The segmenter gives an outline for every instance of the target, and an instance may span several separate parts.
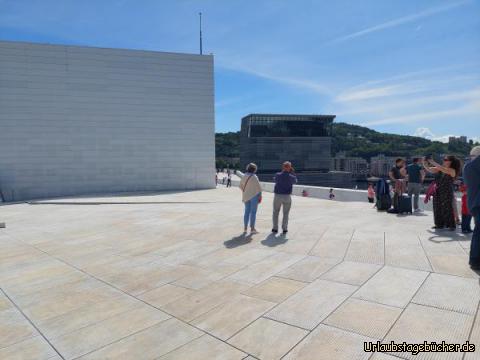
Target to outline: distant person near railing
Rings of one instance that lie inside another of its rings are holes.
[[[329,196],[329,200],[334,200],[335,198],[335,194],[333,192],[333,188],[330,188],[328,198]]]

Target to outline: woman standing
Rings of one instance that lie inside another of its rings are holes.
[[[436,174],[435,180],[437,185],[436,193],[433,198],[434,221],[435,223],[434,229],[442,229],[447,227],[453,232],[456,228],[456,223],[454,214],[453,203],[454,196],[453,191],[453,185],[454,181],[459,175],[461,167],[461,163],[459,159],[454,156],[450,155],[443,158],[443,166],[431,159],[427,160],[431,166],[423,165],[428,172]]]
[[[242,192],[242,200],[245,204],[244,219],[244,232],[247,232],[248,226],[250,223],[251,233],[257,233],[257,230],[255,228],[256,216],[258,205],[261,201],[262,197],[261,191],[262,191],[260,183],[258,178],[255,174],[257,170],[257,166],[253,163],[251,163],[246,167],[246,172],[240,182],[239,186]]]

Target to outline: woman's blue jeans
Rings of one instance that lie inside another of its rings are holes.
[[[257,210],[260,196],[260,193],[256,195],[251,199],[249,201],[245,202],[244,223],[245,228],[249,226],[248,225],[250,222],[250,227],[253,228],[255,227],[256,217]]]

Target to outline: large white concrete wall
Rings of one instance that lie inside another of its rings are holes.
[[[5,198],[10,201],[57,196],[120,192],[210,188],[214,186],[214,102],[213,57],[196,55],[146,51],[38,44],[0,41],[0,188]]]

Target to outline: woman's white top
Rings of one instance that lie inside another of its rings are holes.
[[[254,174],[250,173],[246,173],[242,178],[239,185],[240,189],[242,192],[242,201],[245,202],[249,201],[251,199],[256,195],[262,191],[262,190],[258,177]]]

